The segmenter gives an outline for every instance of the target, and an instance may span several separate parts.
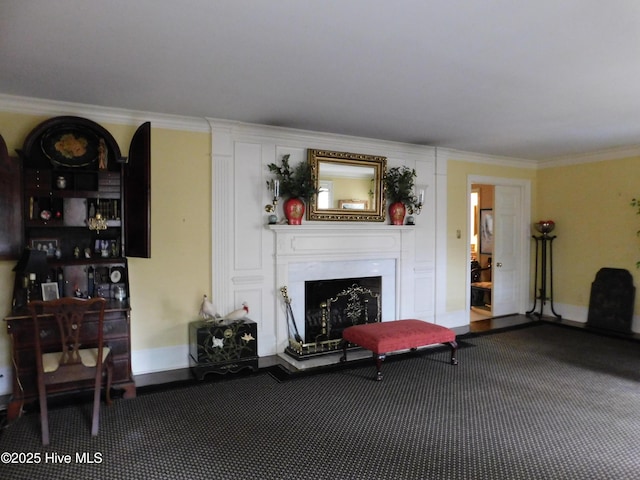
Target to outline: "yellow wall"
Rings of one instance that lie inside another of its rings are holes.
[[[520,168],[490,165],[452,159],[447,164],[447,289],[446,312],[454,312],[466,309],[466,281],[467,269],[470,258],[470,253],[468,241],[469,235],[469,229],[468,206],[469,200],[467,192],[468,179],[470,175],[495,177],[511,179],[523,179],[531,181],[532,199],[532,208],[535,213],[536,197],[536,170],[528,168]],[[457,238],[457,230],[461,231],[460,238]]]
[[[333,200],[334,204],[332,208],[337,209],[339,208],[339,200],[351,200],[355,199],[360,200],[370,201],[370,197],[369,192],[370,188],[370,180],[364,179],[333,178]],[[369,208],[373,208],[375,207],[369,204]]]
[[[187,344],[188,322],[196,319],[203,294],[211,291],[211,136],[206,132],[189,132],[154,128],[152,123],[151,142],[152,155],[151,184],[151,259],[129,259],[129,266],[132,313],[131,321],[133,350],[167,347]],[[6,141],[10,154],[21,146],[28,132],[41,121],[52,116],[34,116],[0,112],[0,133]],[[0,313],[4,316],[10,312],[14,262],[0,262]],[[136,127],[100,123],[113,135],[120,147],[123,155],[127,155],[129,143]],[[0,368],[10,366],[10,359],[6,329],[0,328]]]
[[[553,244],[554,268],[554,302],[588,307],[591,285],[598,270],[603,267],[624,268],[632,273],[636,287],[640,286],[640,273],[635,265],[640,258],[640,239],[635,235],[640,228],[640,217],[630,205],[631,199],[640,196],[640,157],[543,169],[538,172],[538,217],[533,220],[552,219],[557,223],[553,233],[557,236]],[[640,295],[636,295],[635,312],[640,312]]]

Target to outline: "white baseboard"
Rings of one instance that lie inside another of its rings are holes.
[[[588,318],[588,306],[578,306],[567,304],[554,303],[554,308],[555,312],[562,316],[563,319],[582,323],[586,323]],[[631,329],[635,333],[640,333],[640,315],[633,315]],[[548,304],[546,304],[542,314],[551,316],[553,315]]]
[[[458,310],[460,311],[441,313],[436,313],[434,323],[449,328],[455,328],[459,327],[468,326],[470,322],[470,316],[469,311],[463,310]]]
[[[132,371],[134,375],[152,373],[189,367],[189,345],[184,345],[132,351]]]
[[[554,303],[554,312],[561,315],[563,319],[581,323],[586,323],[588,315],[588,307],[559,303]],[[550,304],[548,301],[544,306],[542,312],[546,316],[553,317],[554,315],[551,309]],[[536,312],[540,312],[539,307],[536,308]]]

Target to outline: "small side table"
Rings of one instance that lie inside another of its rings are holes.
[[[555,312],[553,301],[553,266],[552,243],[556,236],[552,236],[545,232],[540,236],[531,236],[536,241],[535,262],[534,285],[534,303],[532,309],[526,312],[526,316],[537,315],[539,319],[543,317],[543,310],[547,300],[550,302],[550,309],[552,313],[556,318],[561,319],[561,315]],[[536,308],[537,300],[540,300],[540,307],[539,312],[535,312]],[[540,288],[538,291],[538,271],[540,271]],[[540,248],[541,255],[540,264],[538,254]],[[547,272],[549,281],[547,288]]]
[[[202,321],[189,322],[190,362],[191,369],[198,380],[202,380],[208,373],[226,374],[230,372],[235,373],[245,368],[249,368],[253,371],[257,371],[258,367],[257,342],[257,323],[247,318],[241,320],[227,323],[222,323]]]

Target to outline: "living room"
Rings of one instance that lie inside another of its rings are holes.
[[[565,319],[584,324],[587,318],[591,284],[602,267],[627,269],[638,285],[640,273],[635,267],[640,254],[637,232],[640,220],[630,202],[638,195],[637,180],[640,173],[640,147],[634,142],[623,143],[618,136],[605,147],[593,142],[607,135],[595,132],[588,141],[572,138],[572,150],[538,157],[505,154],[506,149],[490,153],[440,143],[397,141],[352,129],[312,128],[302,122],[293,126],[281,120],[245,121],[226,117],[224,106],[198,114],[181,114],[179,109],[140,108],[136,102],[100,100],[98,87],[77,90],[75,96],[19,92],[14,85],[0,86],[0,133],[10,153],[22,148],[26,135],[43,120],[64,114],[92,119],[108,130],[124,151],[141,122],[151,121],[151,258],[129,258],[133,376],[188,368],[188,324],[197,319],[203,295],[208,295],[221,315],[248,302],[250,318],[258,323],[259,356],[281,355],[286,341],[286,316],[279,291],[287,263],[276,255],[276,237],[283,235],[317,236],[324,233],[374,235],[411,235],[411,250],[395,249],[389,256],[400,262],[401,281],[395,288],[397,295],[389,317],[415,317],[453,328],[468,327],[470,306],[469,225],[469,193],[471,182],[486,179],[521,186],[525,194],[521,229],[524,265],[516,313],[523,314],[533,305],[534,249],[532,223],[546,218],[555,221],[553,297],[556,309]],[[406,165],[417,170],[417,184],[425,186],[426,202],[413,227],[369,222],[340,223],[303,220],[301,227],[269,226],[265,206],[273,200],[265,183],[272,178],[266,166],[290,153],[294,162],[304,161],[309,148],[387,156],[390,166]],[[10,395],[12,390],[11,340],[4,327],[0,332],[0,396]],[[16,259],[0,260],[0,305],[4,305],[3,317],[10,314]],[[497,129],[492,135],[507,145],[518,136],[513,132],[503,135]],[[607,95],[608,88],[601,92],[588,91],[579,103]],[[352,123],[365,123],[374,116],[366,109]],[[354,252],[344,251],[333,259],[345,262]],[[632,331],[640,334],[640,320],[634,314]],[[380,112],[388,112],[388,100],[380,99]],[[336,108],[334,116],[351,117],[350,113]],[[446,123],[448,110],[439,115],[440,123]],[[181,95],[165,94],[179,104]],[[299,22],[305,18],[303,10],[296,10]],[[634,312],[639,312],[640,298],[635,299]],[[11,57],[19,71],[21,58]],[[44,71],[49,71],[49,60],[42,60]],[[505,131],[514,119],[503,120]],[[26,13],[16,12],[23,23]],[[331,125],[332,118],[325,118],[324,125]],[[522,143],[533,142],[534,134]]]
[[[188,365],[187,326],[196,319],[203,294],[207,294],[221,314],[239,307],[245,300],[250,306],[249,316],[258,323],[260,355],[281,354],[286,336],[282,303],[278,294],[279,282],[273,281],[276,264],[272,256],[278,230],[268,226],[264,205],[272,201],[264,183],[272,177],[265,166],[290,153],[293,162],[305,161],[307,148],[318,148],[388,156],[389,166],[405,165],[417,169],[416,183],[426,188],[425,206],[409,233],[413,236],[412,267],[403,272],[405,285],[395,285],[402,300],[395,303],[390,316],[413,316],[455,328],[469,324],[469,182],[485,179],[523,187],[522,268],[517,311],[509,313],[524,313],[533,303],[533,251],[531,222],[552,218],[556,223],[554,250],[554,306],[567,320],[586,321],[591,283],[600,267],[629,269],[637,284],[637,217],[629,202],[636,197],[635,177],[640,169],[640,147],[617,140],[608,149],[596,145],[594,137],[573,145],[573,152],[534,159],[501,153],[493,154],[445,146],[437,147],[318,130],[283,127],[204,116],[175,115],[82,101],[81,91],[67,100],[16,94],[13,86],[0,95],[0,132],[11,154],[20,149],[29,131],[44,119],[64,114],[90,118],[104,126],[124,149],[140,122],[152,122],[151,255],[149,259],[130,258],[132,364],[134,375],[181,368]],[[0,261],[0,303],[5,305],[4,317],[10,313],[14,260]],[[0,361],[0,395],[11,393],[11,368],[9,336],[2,330],[0,340],[4,355]],[[305,221],[300,232],[334,228],[337,223]],[[351,227],[355,233],[373,227],[393,231],[391,227],[360,221]],[[24,21],[24,12],[15,9],[16,22]],[[639,333],[640,323],[635,315],[632,330]],[[544,19],[545,11],[533,12]]]

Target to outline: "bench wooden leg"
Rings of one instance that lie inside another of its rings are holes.
[[[453,341],[448,343],[451,348],[451,364],[453,365],[457,365],[458,361],[456,357],[457,349],[458,346],[456,341],[455,340]]]
[[[347,358],[347,351],[348,345],[349,343],[343,340],[342,340],[341,344],[342,344],[343,355],[342,356],[340,359],[340,361],[341,363],[346,362]]]
[[[385,354],[379,354],[373,353],[373,357],[376,365],[377,373],[376,377],[376,381],[381,381],[383,376],[381,370],[382,366],[382,362],[383,362],[386,356]]]

